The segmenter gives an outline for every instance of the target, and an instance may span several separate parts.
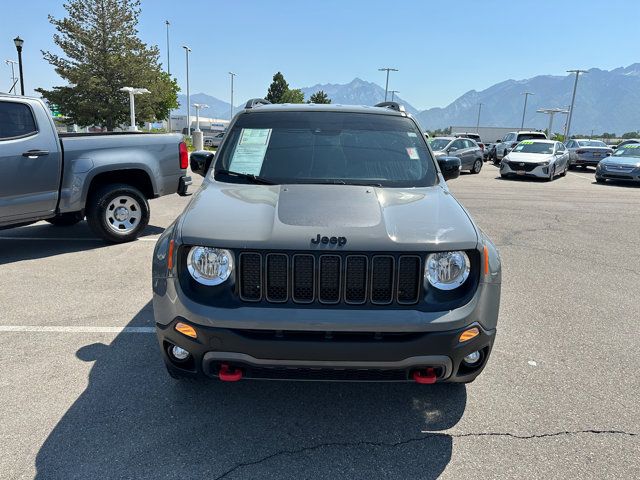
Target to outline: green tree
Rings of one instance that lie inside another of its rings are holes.
[[[328,96],[323,90],[319,90],[319,91],[311,95],[309,102],[309,103],[320,104],[330,104],[331,100]]]
[[[119,90],[125,86],[146,88],[152,93],[136,96],[136,118],[138,122],[166,119],[171,109],[177,108],[178,84],[162,71],[159,61],[159,51],[157,46],[148,46],[139,39],[137,28],[140,6],[139,0],[70,0],[64,5],[68,16],[59,20],[49,15],[49,22],[55,26],[54,42],[62,49],[64,57],[48,51],[42,51],[45,60],[55,67],[55,71],[68,83],[64,86],[54,87],[50,90],[36,89],[48,102],[58,105],[62,114],[68,117],[70,122],[83,126],[94,125],[104,126],[109,130],[129,121],[129,95]]]
[[[640,135],[638,132],[634,131],[630,132],[627,132],[622,135],[622,138],[625,139],[638,138]]]
[[[273,81],[269,87],[266,99],[267,100],[272,103],[283,103],[282,98],[287,91],[289,90],[289,86],[281,72],[277,72],[273,77]]]
[[[282,95],[280,103],[290,103],[297,104],[304,103],[304,96],[303,92],[299,89],[289,89]]]

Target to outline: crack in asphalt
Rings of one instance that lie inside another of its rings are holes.
[[[342,447],[346,448],[353,447],[379,447],[394,448],[408,444],[421,442],[429,439],[441,437],[459,438],[478,437],[506,437],[521,440],[525,440],[546,438],[564,436],[573,436],[582,434],[611,435],[621,435],[633,437],[640,435],[639,433],[628,432],[621,430],[608,430],[586,429],[585,430],[569,431],[562,431],[547,433],[525,435],[521,435],[505,432],[489,432],[449,434],[445,433],[428,432],[421,437],[408,439],[397,442],[376,442],[368,441],[346,442],[330,442],[294,449],[286,449],[277,451],[253,461],[238,463],[218,476],[213,480],[220,480],[227,477],[236,471],[243,468],[258,465],[279,456],[286,455],[294,455],[306,452],[318,450],[325,448]]]

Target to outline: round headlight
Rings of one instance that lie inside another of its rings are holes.
[[[441,290],[452,290],[462,285],[469,276],[470,268],[470,262],[466,253],[461,251],[455,251],[451,252],[442,252],[430,254],[427,258],[425,269],[425,280],[429,282],[432,286]]]
[[[187,268],[192,277],[201,284],[211,286],[221,284],[229,278],[233,269],[233,256],[231,252],[227,250],[208,247],[196,246],[189,251],[187,258]]]

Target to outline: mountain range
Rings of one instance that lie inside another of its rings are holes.
[[[521,124],[524,98],[522,93],[526,91],[535,94],[529,96],[525,121],[526,127],[542,129],[548,127],[548,117],[535,111],[540,108],[567,107],[570,103],[575,76],[569,74],[564,76],[542,75],[523,80],[506,80],[481,91],[472,90],[464,94],[445,107],[438,107],[420,111],[400,97],[395,97],[396,101],[403,104],[408,112],[415,115],[424,129],[444,128],[452,125],[465,126],[475,126],[478,112],[478,104],[483,103],[480,124],[484,126],[511,126]],[[592,130],[596,133],[608,132],[620,134],[640,129],[640,62],[626,67],[617,68],[609,71],[593,68],[579,78],[575,107],[572,123],[572,132],[589,134]],[[373,105],[384,100],[384,89],[375,83],[356,78],[347,84],[319,84],[301,89],[307,100],[315,91],[322,90],[337,104],[356,104]],[[229,103],[201,92],[191,96],[192,103],[207,103],[210,108],[202,112],[203,117],[229,118]],[[556,118],[554,131],[560,132],[565,119]],[[186,104],[186,96],[178,95],[181,105]],[[177,113],[186,113],[182,107]],[[234,112],[241,108],[241,104],[235,108]]]

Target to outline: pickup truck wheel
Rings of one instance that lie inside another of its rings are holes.
[[[79,212],[74,212],[70,213],[59,214],[58,216],[45,220],[49,223],[55,226],[71,226],[76,224],[83,220],[84,216]]]
[[[87,210],[87,220],[90,227],[95,233],[107,241],[114,243],[122,243],[135,240],[148,224],[150,213],[148,202],[142,193],[134,187],[124,184],[112,184],[100,188],[91,198]]]

